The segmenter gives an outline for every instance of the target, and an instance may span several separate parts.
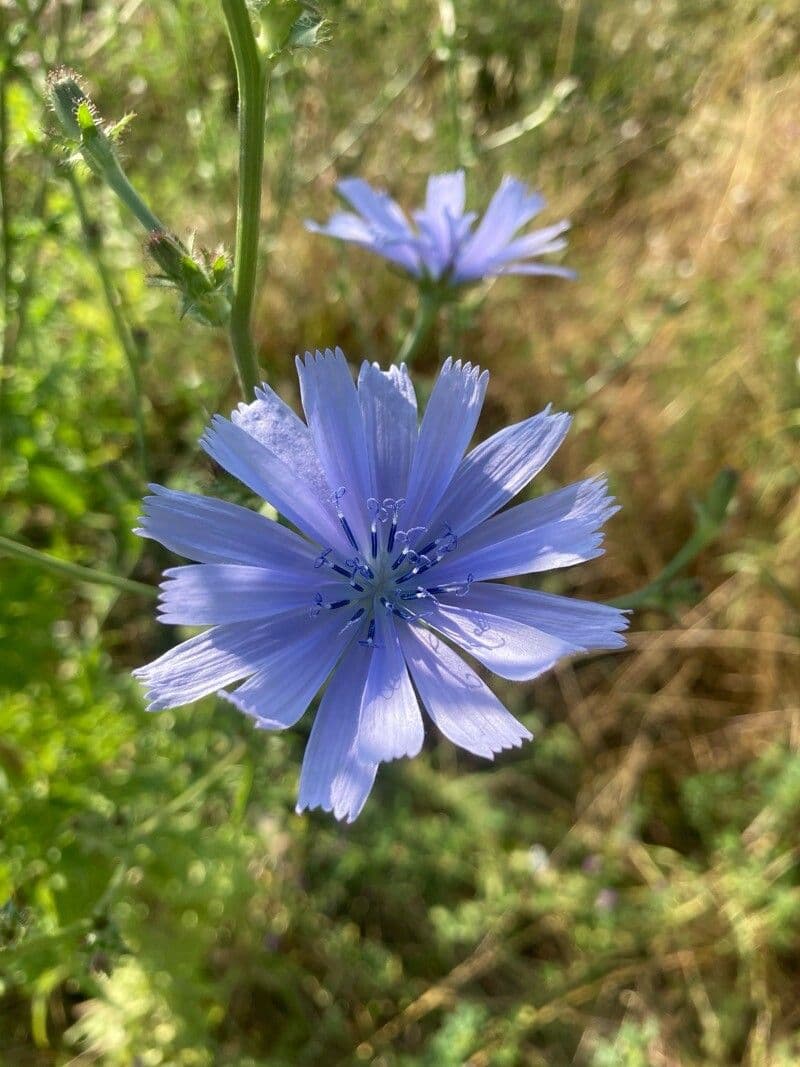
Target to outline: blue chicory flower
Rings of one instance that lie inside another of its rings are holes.
[[[477,227],[473,229],[477,214],[465,211],[465,176],[462,170],[428,178],[425,208],[412,214],[416,227],[410,223],[400,206],[387,193],[373,189],[365,180],[354,178],[338,181],[337,190],[355,211],[337,212],[324,226],[307,219],[306,226],[310,231],[362,245],[420,279],[450,287],[475,282],[487,277],[505,274],[554,275],[574,279],[574,270],[538,261],[538,257],[566,248],[564,236],[570,225],[567,219],[516,238],[515,234],[545,207],[545,199],[515,178],[505,176]]]
[[[424,741],[420,703],[444,735],[467,751],[487,758],[532,736],[506,709],[450,643],[505,679],[532,680],[567,655],[622,646],[626,615],[611,607],[504,584],[497,579],[572,565],[602,554],[600,526],[616,510],[601,478],[592,478],[501,511],[547,463],[567,433],[570,417],[547,410],[500,431],[464,456],[476,427],[489,375],[468,363],[445,361],[419,426],[415,394],[405,365],[382,372],[376,364],[362,363],[357,388],[339,349],[297,359],[305,423],[266,384],[228,419],[216,415],[200,444],[211,457],[285,517],[295,531],[253,511],[224,501],[153,486],[137,532],[196,562],[166,571],[161,598],[162,623],[210,627],[134,673],[147,687],[150,711],[180,706],[216,691],[266,730],[281,730],[295,725],[329,676],[304,755],[297,810],[319,807],[351,822],[366,803],[379,763],[418,754]]]

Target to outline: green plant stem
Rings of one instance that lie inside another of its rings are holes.
[[[2,232],[2,270],[1,274],[3,317],[0,335],[0,453],[4,446],[7,392],[13,372],[13,353],[15,330],[12,324],[12,259],[14,251],[8,184],[8,165],[7,156],[9,127],[7,97],[9,59],[5,57],[0,75],[0,228]]]
[[[446,54],[446,90],[454,158],[456,165],[460,167],[469,163],[472,155],[462,121],[459,87],[459,59],[457,41],[457,20],[455,0],[439,0],[438,9],[441,37]]]
[[[421,293],[420,299],[411,328],[405,337],[395,360],[396,364],[405,363],[410,365],[435,324],[438,314],[443,302],[441,297],[438,293],[431,291]]]
[[[143,408],[143,397],[139,364],[139,352],[132,334],[120,308],[120,299],[103,256],[101,238],[96,226],[89,217],[79,182],[72,171],[68,169],[67,177],[72,190],[86,245],[94,260],[113,326],[127,363],[132,384],[138,453],[142,476],[147,479],[147,455]]]
[[[30,563],[64,578],[90,584],[112,587],[122,592],[154,598],[159,594],[156,587],[130,579],[65,561],[0,535],[0,556],[4,555]]]
[[[153,213],[134,188],[119,164],[105,166],[101,176],[107,185],[134,215],[144,228],[150,232],[167,232],[166,228],[159,218]]]
[[[719,527],[701,524],[676,554],[665,566],[655,579],[640,589],[607,603],[611,606],[622,609],[631,609],[639,607],[660,596],[672,580],[697,557],[704,548],[713,541],[719,531]]]
[[[2,349],[0,353],[0,391],[6,378],[10,372],[8,352],[11,346],[12,326],[12,300],[11,296],[12,280],[13,239],[11,231],[11,213],[8,186],[8,170],[7,157],[9,128],[7,98],[8,76],[8,60],[6,59],[0,75],[0,226],[2,230],[2,282],[3,316]]]
[[[252,337],[251,322],[258,262],[267,89],[267,61],[259,54],[245,0],[221,0],[235,63],[239,103],[239,177],[234,264],[233,295],[229,330],[231,346],[243,394],[248,400],[262,379]]]
[[[207,773],[195,781],[182,793],[165,805],[161,806],[153,815],[131,828],[131,837],[136,838],[145,837],[152,833],[168,816],[176,814],[197,802],[217,780],[224,776],[229,768],[238,764],[248,748],[243,741],[232,746],[227,754],[217,761]]]
[[[716,476],[703,500],[695,504],[696,522],[694,532],[653,581],[639,590],[609,602],[610,606],[625,609],[632,609],[653,601],[657,602],[668,586],[697,556],[706,547],[715,540],[724,525],[737,488],[739,477],[736,471],[724,467]]]

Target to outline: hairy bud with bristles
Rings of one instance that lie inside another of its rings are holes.
[[[60,68],[50,73],[47,80],[47,92],[51,107],[64,133],[72,140],[80,141],[87,118],[93,121],[96,117],[96,110],[93,103],[86,93],[77,74],[67,68]]]

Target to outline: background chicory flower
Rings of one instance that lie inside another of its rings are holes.
[[[311,231],[363,246],[422,280],[457,286],[504,274],[553,275],[574,279],[575,272],[562,266],[539,261],[539,257],[564,250],[569,223],[566,219],[518,237],[514,236],[546,207],[544,198],[515,178],[505,176],[476,227],[477,213],[465,211],[466,194],[464,170],[429,177],[424,208],[413,213],[413,225],[395,200],[386,193],[374,189],[365,181],[354,177],[337,182],[337,191],[355,210],[335,213],[325,225],[308,220],[305,225]]]

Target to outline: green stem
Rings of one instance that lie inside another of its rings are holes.
[[[94,260],[113,326],[127,363],[133,389],[134,409],[139,460],[143,478],[147,479],[147,457],[141,379],[139,365],[140,355],[133,336],[120,308],[120,297],[114,285],[102,252],[101,238],[95,223],[89,218],[80,185],[72,170],[67,170],[67,178],[72,190],[87,248]]]
[[[267,64],[259,53],[244,0],[221,0],[235,63],[239,101],[239,176],[232,304],[229,329],[231,345],[244,397],[249,400],[262,379],[252,337],[251,322],[258,262],[267,89]]]
[[[433,291],[422,291],[419,302],[411,328],[407,334],[395,359],[396,364],[405,363],[410,365],[435,324],[441,306],[443,302],[441,296]]]
[[[11,308],[11,282],[13,249],[8,184],[7,152],[9,136],[7,97],[8,78],[6,65],[0,73],[0,215],[2,230],[2,281],[4,318],[3,322],[4,330],[10,330]]]
[[[136,838],[149,835],[161,824],[166,817],[179,813],[187,807],[196,803],[219,778],[223,777],[229,768],[237,764],[246,751],[245,742],[239,742],[232,747],[227,754],[217,761],[209,772],[195,781],[182,793],[158,809],[153,815],[131,828],[131,837]]]
[[[610,606],[622,609],[632,609],[643,606],[654,600],[658,600],[672,580],[695,559],[713,538],[704,531],[697,530],[654,580],[638,590],[608,602]]]
[[[102,178],[117,196],[134,215],[144,228],[150,232],[166,232],[166,228],[159,218],[153,213],[134,188],[119,164],[115,161],[114,165],[106,165],[102,172]]]
[[[28,562],[65,578],[81,582],[115,588],[122,592],[154,598],[158,595],[157,587],[69,562],[50,555],[0,535],[0,554]]]
[[[3,311],[2,333],[0,339],[0,442],[5,421],[5,396],[9,378],[12,373],[12,353],[14,330],[12,323],[12,276],[13,238],[11,230],[11,212],[9,199],[7,155],[9,127],[7,100],[8,70],[7,58],[0,73],[0,227],[2,231],[2,289]]]
[[[696,506],[697,520],[694,532],[654,580],[642,588],[624,596],[608,602],[610,606],[622,609],[631,609],[659,601],[669,585],[719,534],[723,526],[738,483],[738,475],[730,469],[723,469],[717,475],[704,500]]]
[[[453,149],[456,165],[460,167],[469,163],[471,155],[462,120],[459,87],[459,59],[457,41],[457,20],[455,0],[439,0],[438,8],[441,36],[446,55],[446,88]]]

